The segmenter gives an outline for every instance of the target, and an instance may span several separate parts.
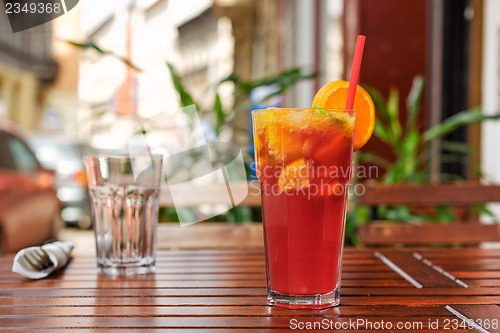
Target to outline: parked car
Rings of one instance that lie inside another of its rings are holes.
[[[56,222],[59,218],[60,204],[56,194],[53,173],[41,166],[35,155],[28,145],[17,127],[12,124],[1,120],[0,125],[0,252],[15,252],[25,247],[42,244],[54,236]]]
[[[86,229],[91,227],[91,211],[89,195],[87,185],[87,180],[84,160],[84,156],[93,150],[88,146],[65,138],[47,136],[35,135],[30,137],[30,143],[33,148],[36,155],[42,165],[47,169],[54,171],[57,195],[62,204],[61,218],[69,225],[76,226]]]

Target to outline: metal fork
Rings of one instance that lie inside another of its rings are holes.
[[[54,265],[47,253],[40,247],[30,248],[25,250],[23,256],[25,260],[35,271],[44,270]]]

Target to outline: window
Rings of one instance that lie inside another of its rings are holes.
[[[15,170],[22,172],[29,173],[36,173],[40,171],[40,167],[34,155],[28,147],[21,140],[14,136],[8,134],[7,139],[7,147],[9,148]]]

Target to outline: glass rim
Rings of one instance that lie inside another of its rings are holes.
[[[347,109],[343,108],[328,108],[306,107],[301,107],[303,108],[298,107],[294,108],[280,107],[267,107],[269,108],[259,109],[255,109],[251,111],[252,114],[256,114],[268,111],[277,110],[289,110],[293,112],[300,112],[308,110],[324,110],[326,111],[337,112],[337,113],[341,112],[349,114],[351,116],[355,116],[356,111],[354,110]],[[318,114],[318,116],[322,116],[324,115]]]

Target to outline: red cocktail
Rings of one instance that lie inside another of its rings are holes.
[[[261,184],[268,284],[268,303],[294,308],[309,307],[320,308],[339,304],[340,281],[347,193],[347,185],[350,177],[353,146],[354,111],[315,108],[303,109],[270,108],[265,110],[256,110],[252,112],[258,178]]]

